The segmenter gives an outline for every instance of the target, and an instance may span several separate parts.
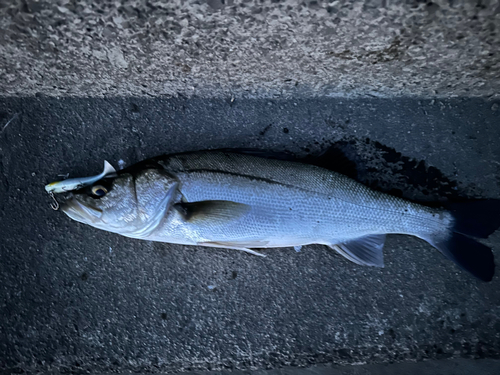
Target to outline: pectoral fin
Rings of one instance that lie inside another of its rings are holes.
[[[382,234],[380,235],[374,235],[364,236],[351,241],[332,245],[329,246],[346,258],[355,263],[360,265],[380,267],[384,267],[383,252],[383,248],[386,235]]]
[[[215,200],[213,201],[185,202],[175,204],[174,207],[177,211],[181,213],[185,220],[192,223],[199,222],[204,222],[210,224],[224,224],[238,219],[250,211],[251,207],[245,204],[229,201]]]

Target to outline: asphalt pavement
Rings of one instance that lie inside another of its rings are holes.
[[[320,245],[305,246],[300,253],[291,248],[264,250],[266,259],[236,251],[165,244],[129,239],[73,222],[61,212],[53,211],[43,185],[69,173],[70,177],[95,175],[102,170],[103,159],[120,168],[163,153],[222,148],[253,148],[288,152],[299,158],[334,163],[368,186],[418,201],[433,202],[460,199],[500,198],[500,102],[483,99],[281,99],[119,98],[50,98],[42,95],[26,98],[0,98],[0,373],[43,373],[152,372],[230,370],[250,371],[329,364],[341,365],[366,364],[375,366],[414,362],[424,368],[427,360],[464,360],[478,375],[497,365],[500,357],[500,276],[485,284],[469,276],[420,239],[401,235],[388,235],[385,251],[385,269],[359,267]],[[500,231],[485,240],[500,259]],[[462,366],[453,365],[456,374]]]

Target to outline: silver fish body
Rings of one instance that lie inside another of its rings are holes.
[[[174,209],[151,235],[151,239],[159,241],[192,244],[207,242],[262,243],[251,247],[280,247],[304,245],[314,243],[332,245],[369,235],[392,233],[402,233],[427,238],[440,226],[444,232],[450,225],[451,215],[372,190],[343,175],[310,165],[257,158],[247,155],[214,153],[207,157],[202,154],[183,155],[167,159],[162,163],[166,170],[173,174],[179,181],[179,198],[188,202],[209,201],[224,201],[237,202],[249,206],[249,210],[236,220],[224,221],[222,225],[187,221]],[[190,242],[185,242],[188,234]]]
[[[431,208],[373,190],[343,175],[318,167],[300,163],[261,158],[242,154],[213,151],[161,157],[132,170],[120,172],[107,195],[99,199],[86,196],[76,196],[63,207],[63,211],[71,218],[98,228],[130,237],[171,243],[229,248],[255,252],[251,249],[298,246],[316,243],[330,246],[350,260],[362,265],[383,266],[382,250],[386,234],[395,233],[414,235],[427,241],[461,266],[484,280],[493,276],[494,265],[490,265],[484,277],[467,268],[454,252],[456,218],[448,210]],[[483,254],[488,264],[491,251],[480,248]]]

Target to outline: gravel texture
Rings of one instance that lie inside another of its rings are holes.
[[[117,1],[63,0],[0,0],[0,96],[27,96],[39,93],[54,96],[100,97],[113,95],[143,97],[163,95],[193,97],[293,97],[352,96],[497,97],[500,91],[500,0],[440,0],[430,1],[412,0],[294,1],[235,1],[231,0],[187,1],[156,1],[134,0]]]

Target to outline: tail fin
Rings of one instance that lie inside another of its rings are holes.
[[[493,253],[489,247],[467,236],[482,238],[486,238],[500,227],[500,200],[483,200],[452,204],[446,208],[453,215],[454,221],[453,226],[445,239],[433,237],[429,242],[438,249],[441,253],[454,262],[460,267],[483,281],[491,281],[493,277],[495,268]]]
[[[456,263],[459,267],[469,272],[476,277],[484,281],[491,281],[493,277],[495,268],[493,253],[489,247],[475,240],[458,233],[452,233],[448,239],[431,243],[445,256]]]
[[[445,207],[454,216],[455,222],[453,231],[459,233],[469,236],[481,238],[486,238],[494,232],[500,227],[500,200],[488,199],[490,200],[480,200],[450,204]]]

